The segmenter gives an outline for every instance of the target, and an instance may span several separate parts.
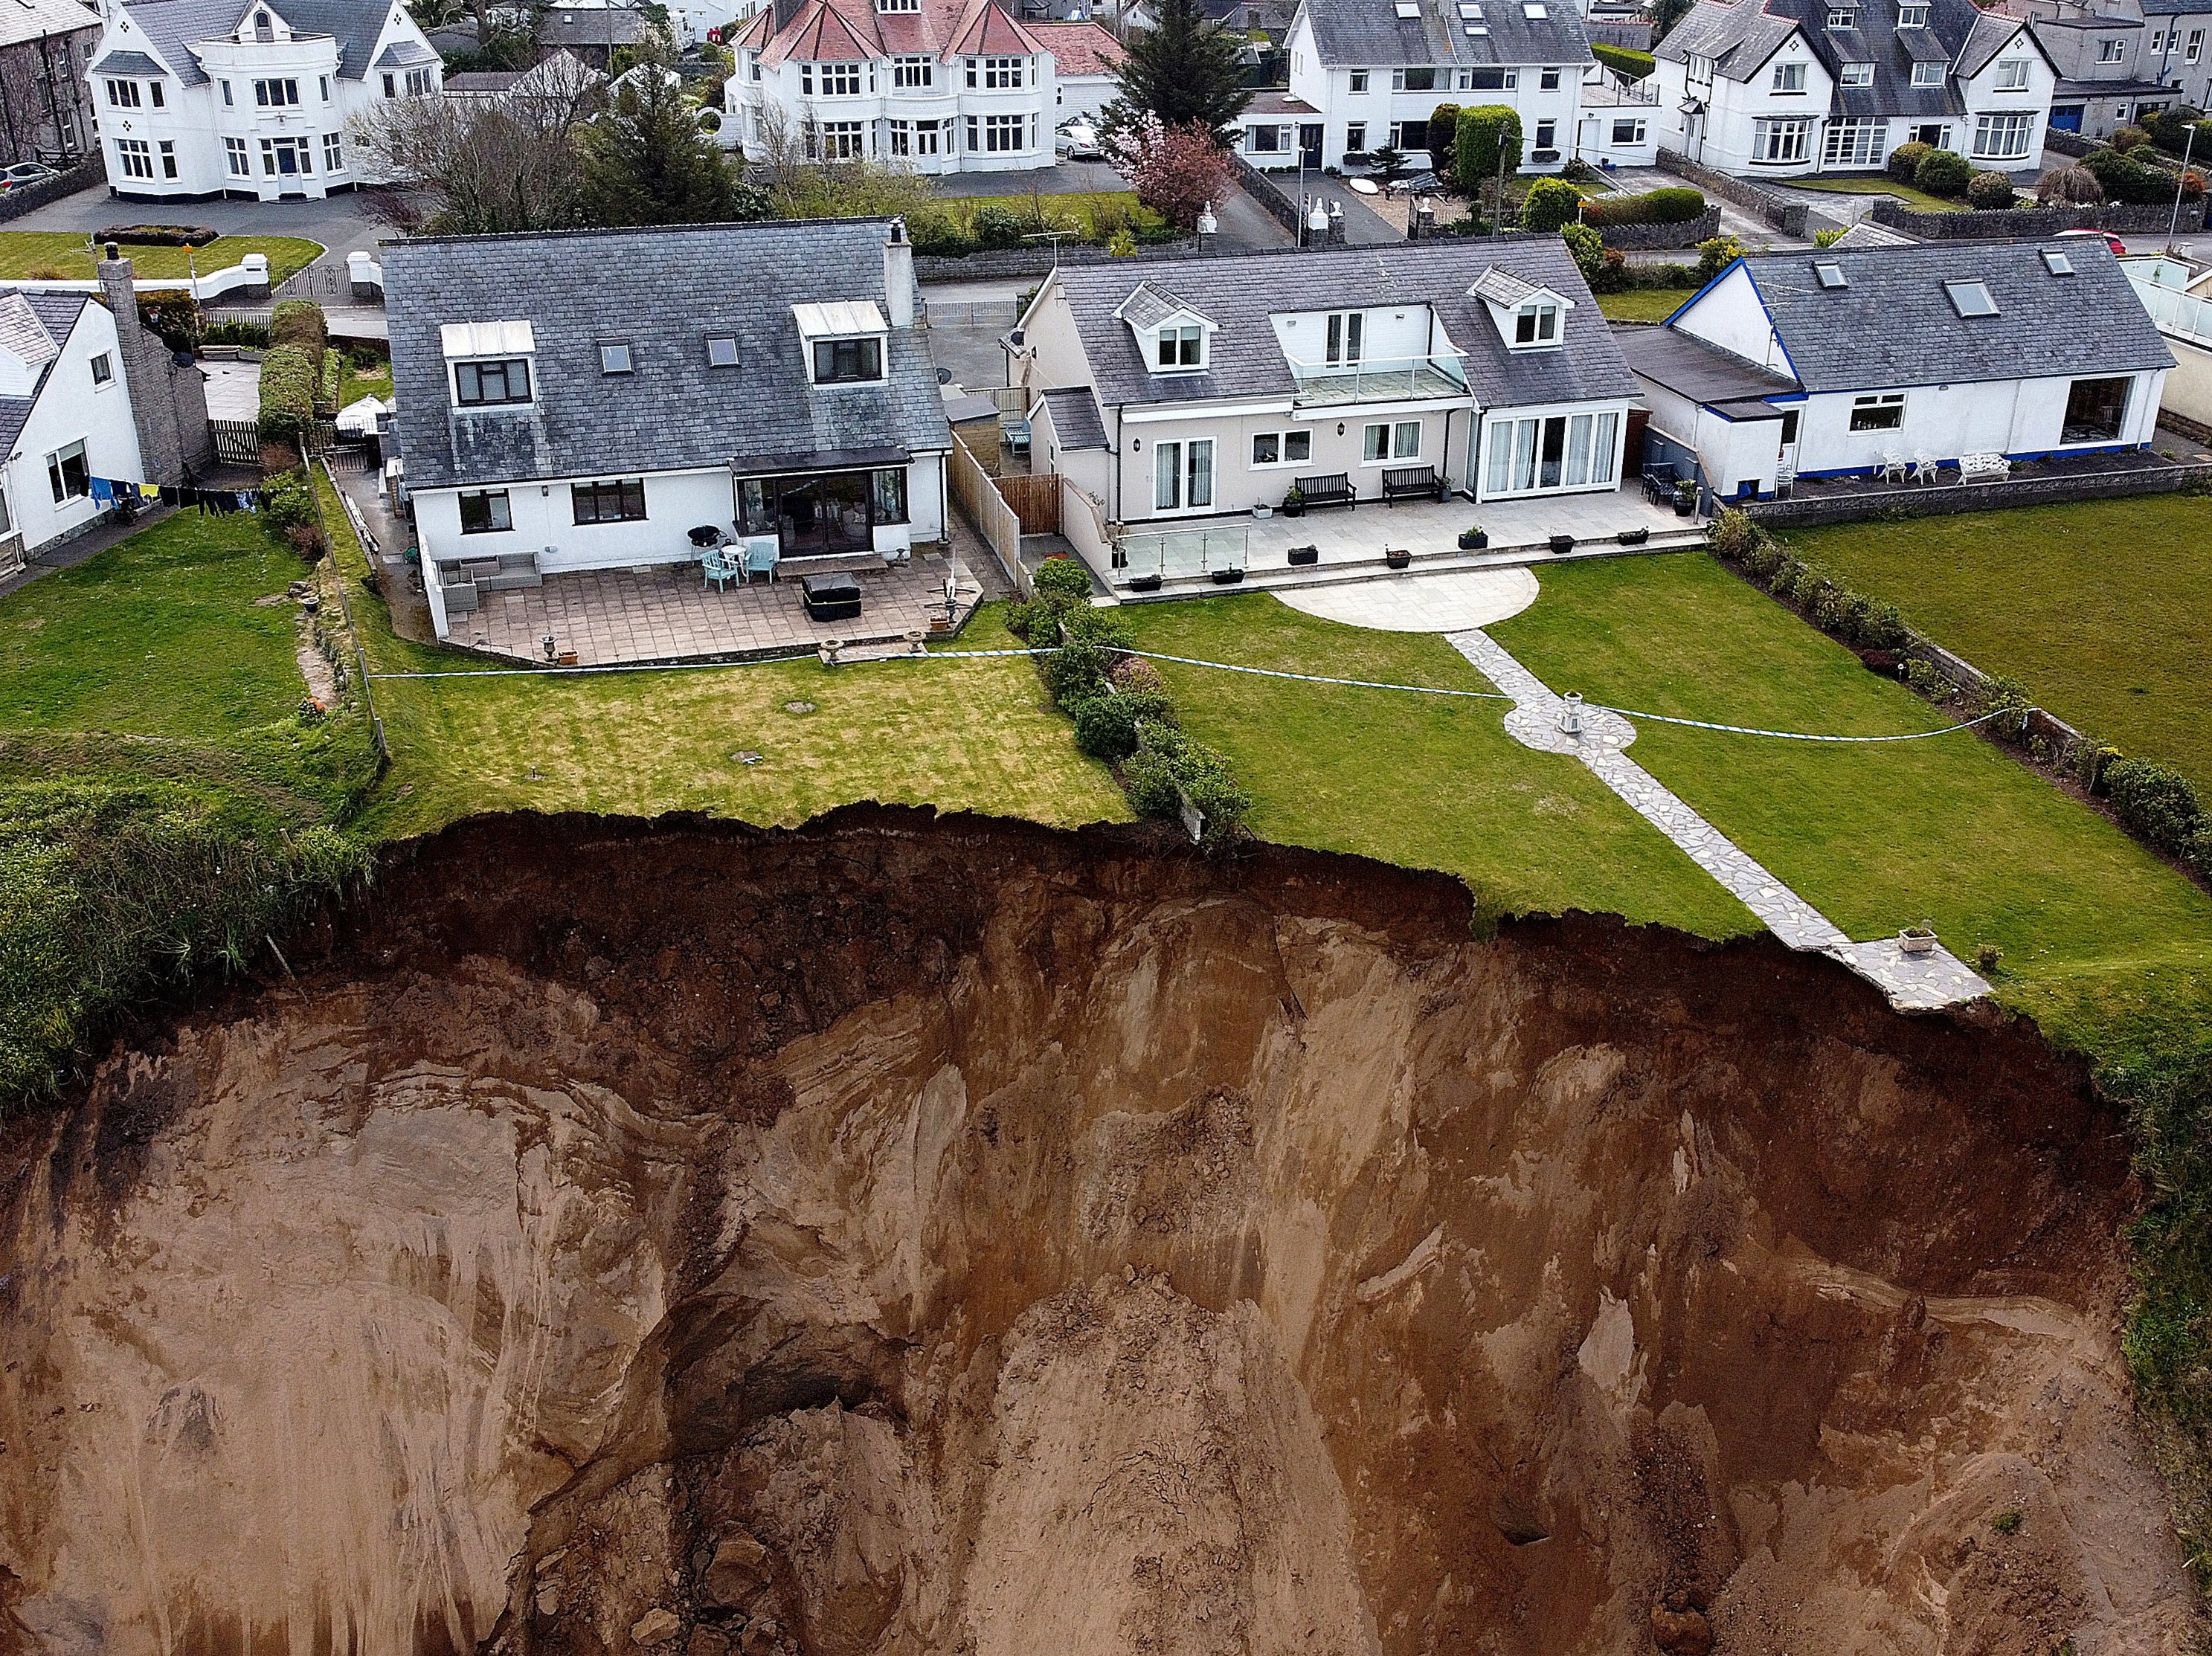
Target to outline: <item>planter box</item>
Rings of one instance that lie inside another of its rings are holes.
[[[1549,550],[1554,554],[1562,554],[1571,551],[1576,544],[1575,537],[1565,534],[1554,534],[1549,537]]]
[[[1625,546],[1644,545],[1649,541],[1650,531],[1647,527],[1624,531],[1618,537],[1619,543]]]
[[[1386,550],[1386,562],[1392,569],[1404,569],[1409,567],[1413,557],[1409,549],[1394,549]]]
[[[1457,543],[1461,550],[1480,550],[1487,548],[1490,540],[1486,531],[1463,532],[1458,537]]]
[[[1211,572],[1211,579],[1214,584],[1225,585],[1241,583],[1245,573],[1242,567],[1220,569]]]
[[[1134,577],[1127,584],[1130,591],[1143,592],[1159,591],[1164,581],[1159,574],[1155,573]]]
[[[1317,545],[1304,546],[1288,549],[1287,557],[1289,564],[1293,567],[1310,566],[1318,565],[1318,549]]]

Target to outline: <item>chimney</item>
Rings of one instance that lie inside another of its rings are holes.
[[[795,18],[805,0],[773,0],[771,8],[773,21],[771,36],[781,33]]]
[[[118,245],[111,242],[97,268],[98,279],[118,334],[118,369],[131,407],[140,448],[143,479],[158,484],[180,482],[184,470],[184,445],[171,380],[170,353],[162,341],[139,321],[132,262],[120,257]]]
[[[902,218],[893,218],[890,222],[884,255],[888,319],[893,328],[910,329],[915,320],[915,278],[913,248]]]

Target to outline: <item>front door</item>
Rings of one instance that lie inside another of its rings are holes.
[[[1322,166],[1324,127],[1322,124],[1300,124],[1298,130],[1299,145],[1303,164],[1317,170]]]

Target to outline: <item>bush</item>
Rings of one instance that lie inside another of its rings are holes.
[[[139,295],[137,306],[142,325],[160,336],[173,351],[188,349],[201,338],[205,325],[197,300],[188,293],[163,291]]]
[[[314,366],[307,353],[295,347],[281,345],[271,348],[263,358],[259,387],[259,422],[264,441],[283,442],[297,441],[313,421],[318,387]]]
[[[1699,260],[1697,268],[1697,277],[1699,282],[1711,281],[1735,260],[1742,257],[1746,250],[1734,236],[1723,235],[1712,238],[1698,244]]]
[[[1164,681],[1158,670],[1152,663],[1139,657],[1132,656],[1122,658],[1115,667],[1109,676],[1122,692],[1133,694],[1160,691],[1164,688]]]
[[[1953,151],[1933,149],[1919,159],[1912,180],[1915,186],[1924,193],[1947,198],[1957,197],[1966,188],[1972,169],[1965,158]]]
[[[1742,556],[1747,570],[1757,577],[1765,579],[1772,577],[1783,565],[1785,555],[1778,543],[1765,535],[1755,535]]]
[[[1509,178],[1519,170],[1522,152],[1522,126],[1517,112],[1510,106],[1492,105],[1464,108],[1459,117],[1455,135],[1455,174],[1461,187],[1471,196],[1479,196],[1482,187],[1503,173]]]
[[[1068,603],[1087,603],[1091,594],[1091,581],[1086,567],[1071,558],[1059,557],[1046,560],[1031,575],[1033,588],[1040,597],[1050,597]]]
[[[1901,651],[1911,642],[1912,634],[1894,604],[1877,601],[1868,607],[1860,627],[1856,642],[1869,649],[1893,652]]]
[[[1106,650],[1095,644],[1071,642],[1037,658],[1048,690],[1055,705],[1065,711],[1105,693],[1106,676],[1113,659]],[[1050,647],[1040,643],[1037,647]]]
[[[1429,118],[1426,135],[1426,145],[1432,167],[1441,175],[1450,175],[1455,160],[1456,130],[1461,106],[1452,103],[1441,103],[1435,107]]]
[[[1934,146],[1916,141],[1899,145],[1890,152],[1884,167],[1890,179],[1898,183],[1911,184],[1915,181],[1919,162],[1934,150]]]
[[[2105,200],[2104,189],[2094,172],[2078,164],[2057,167],[2044,174],[2038,181],[2034,193],[2039,203],[2045,206],[2094,204]]]
[[[1847,233],[1843,227],[1814,231],[1814,240],[1815,247],[1820,249],[1830,247]]]
[[[1997,738],[2017,744],[2025,739],[2026,716],[2035,706],[2032,695],[2022,682],[2008,676],[1995,675],[1984,677],[1977,692],[1978,713],[1982,715],[1998,715],[1990,722],[1989,732]]]
[[[1022,220],[1012,210],[994,203],[987,203],[975,209],[970,219],[970,232],[976,245],[986,251],[1013,248],[1021,244],[1025,227]]]
[[[204,344],[226,344],[257,349],[266,348],[270,343],[268,328],[265,325],[239,321],[225,321],[204,326],[200,341]]]
[[[273,345],[298,347],[318,359],[327,348],[328,337],[326,321],[320,306],[311,300],[281,300],[272,308],[270,323],[270,339]]]
[[[1583,216],[1586,222],[1601,225],[1621,225],[1640,223],[1673,224],[1693,221],[1706,210],[1706,200],[1698,190],[1684,186],[1667,186],[1642,194],[1599,197],[1587,203]]]
[[[1966,187],[1966,198],[1971,207],[1978,211],[2005,210],[2014,207],[2016,200],[2015,192],[2008,176],[1992,171],[1979,171],[1972,173]]]
[[[1521,204],[1522,227],[1537,233],[1550,233],[1577,221],[1583,199],[1572,185],[1557,178],[1540,178],[1531,184]]]
[[[1601,44],[1593,44],[1590,48],[1593,58],[1631,82],[1646,78],[1656,71],[1656,58],[1651,52]]]
[[[294,537],[294,531],[313,529],[319,540],[320,526],[313,482],[307,470],[295,465],[292,470],[264,481],[261,515],[264,530],[278,543],[306,551],[306,545]]]
[[[1173,705],[1164,695],[1155,693],[1103,695],[1080,704],[1073,713],[1077,747],[1085,754],[1111,762],[1121,762],[1137,749],[1140,726],[1148,722],[1172,725],[1177,723]]]
[[[1599,233],[1587,225],[1568,222],[1561,227],[1561,235],[1585,281],[1595,285],[1601,271],[1605,252]]]
[[[2115,813],[2130,831],[2151,845],[2174,855],[2192,854],[2207,824],[2203,806],[2190,779],[2176,769],[2152,760],[2129,757],[2108,764],[2104,772],[2104,785]]]
[[[1631,270],[1625,253],[1620,250],[1608,248],[1603,251],[1598,271],[1590,282],[1594,293],[1615,293],[1627,290],[1631,284]]]
[[[2191,168],[2181,174],[2179,193],[2182,199],[2192,201],[2203,198],[2207,191],[2207,181],[2203,174]]]
[[[203,248],[220,238],[218,231],[204,227],[148,224],[135,224],[104,227],[93,233],[92,240],[103,247],[111,241],[125,248],[135,246]]]
[[[2139,125],[2122,125],[2115,130],[2109,140],[2112,149],[2124,155],[2151,142],[2150,133]]]
[[[2162,170],[2135,161],[2113,149],[2097,149],[2081,160],[2081,166],[2096,178],[2107,200],[2136,204],[2156,204],[2170,199],[2173,187],[2170,176]]]
[[[1758,536],[1758,531],[1747,513],[1736,508],[1723,508],[1715,519],[1709,533],[1709,543],[1714,551],[1723,557],[1734,561],[1742,560],[1751,549]]]
[[[1251,799],[1237,785],[1224,757],[1170,726],[1147,722],[1139,728],[1137,749],[1124,763],[1122,777],[1133,810],[1146,816],[1175,816],[1180,810],[1180,795],[1187,795],[1204,816],[1204,837],[1212,843],[1232,833],[1251,806]]]

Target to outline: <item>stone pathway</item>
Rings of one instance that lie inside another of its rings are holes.
[[[1583,710],[1580,734],[1569,734],[1559,727],[1568,704],[1486,634],[1471,629],[1446,634],[1448,641],[1516,704],[1504,721],[1509,732],[1530,749],[1575,756],[1753,913],[1783,942],[1794,949],[1827,954],[1876,985],[1899,1011],[1931,1010],[1987,995],[1990,986],[1938,944],[1929,955],[1907,957],[1895,937],[1857,943],[1624,753],[1636,735],[1630,720],[1608,710]]]
[[[1285,587],[1275,594],[1285,606],[1328,620],[1373,630],[1422,633],[1447,633],[1493,624],[1526,610],[1538,597],[1538,579],[1525,567],[1428,573],[1406,573],[1325,586]]]

